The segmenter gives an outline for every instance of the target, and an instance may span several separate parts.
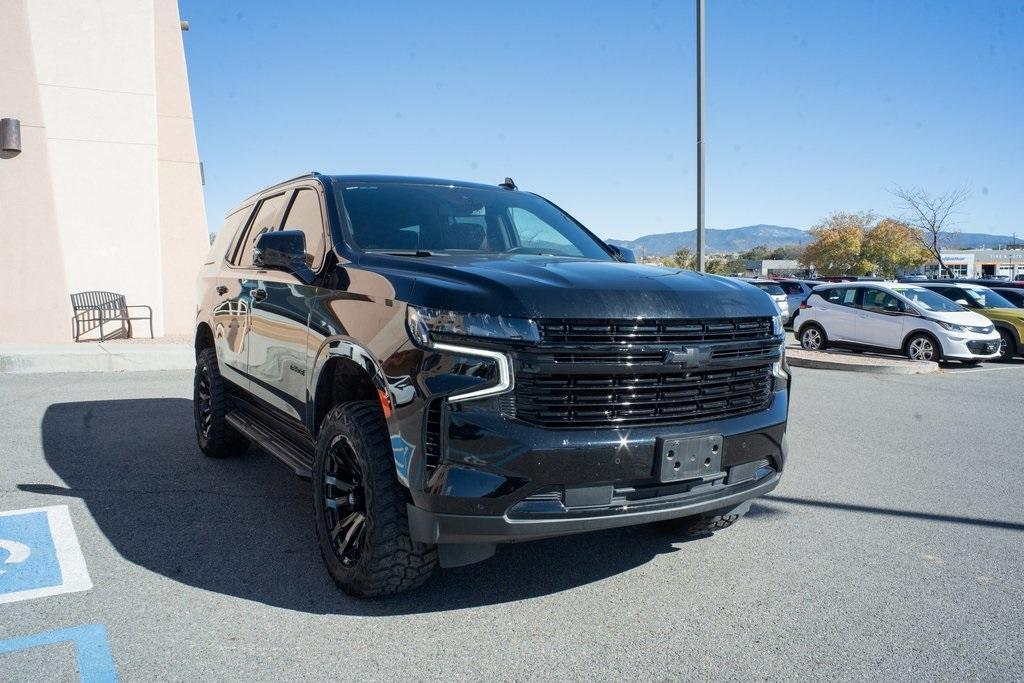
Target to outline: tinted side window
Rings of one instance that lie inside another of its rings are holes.
[[[797,295],[803,292],[802,286],[798,283],[792,283],[784,282],[779,284],[787,295]]]
[[[252,209],[252,204],[227,216],[220,229],[217,233],[207,257],[205,263],[210,264],[230,256],[229,246],[236,243],[237,233],[244,224]]]
[[[325,250],[325,236],[321,210],[318,194],[314,189],[299,189],[296,193],[289,209],[282,229],[303,231],[305,237],[307,260],[311,268],[315,271],[319,269],[323,261]]]
[[[251,222],[250,228],[236,254],[235,265],[243,267],[251,267],[253,263],[253,248],[259,236],[265,232],[277,229],[280,211],[284,204],[286,195],[282,193],[263,200],[259,206],[255,216]]]

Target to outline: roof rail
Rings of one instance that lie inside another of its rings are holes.
[[[272,184],[254,192],[240,203],[244,204],[258,195],[278,187],[301,179],[320,176],[319,171],[313,170],[279,182]]]

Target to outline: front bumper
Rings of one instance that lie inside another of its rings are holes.
[[[967,333],[969,334],[947,334],[942,338],[943,356],[949,359],[974,360],[991,360],[999,357],[1000,338],[998,333],[986,335]]]
[[[788,389],[775,390],[768,408],[751,414],[691,424],[616,430],[545,430],[508,419],[488,409],[486,402],[469,403],[450,414],[442,463],[424,488],[411,490],[413,501],[407,508],[413,540],[435,544],[499,543],[535,539],[683,517],[732,507],[772,490],[779,483],[786,459],[785,430],[788,411]],[[655,474],[658,438],[683,437],[722,435],[721,474],[703,479],[662,483]]]
[[[663,497],[652,503],[633,507],[627,504],[620,504],[592,510],[587,514],[557,517],[524,518],[505,515],[495,516],[434,513],[409,505],[408,509],[410,532],[413,540],[434,544],[487,543],[506,543],[538,539],[661,521],[735,507],[748,500],[767,494],[777,486],[782,474],[766,466],[760,479],[732,486],[710,486],[705,490],[692,491],[681,495]]]

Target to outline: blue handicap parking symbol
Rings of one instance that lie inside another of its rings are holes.
[[[11,593],[57,585],[62,582],[60,569],[46,511],[38,511],[15,516],[0,517],[0,558],[5,550],[7,555],[0,567],[0,593]]]
[[[74,644],[77,667],[80,679],[84,683],[99,683],[114,682],[118,680],[111,654],[105,627],[99,624],[92,624],[31,635],[8,640],[0,641],[0,655],[8,653],[70,641]]]
[[[89,589],[91,584],[66,505],[24,510],[0,512],[0,603]]]

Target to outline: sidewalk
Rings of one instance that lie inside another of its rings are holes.
[[[195,362],[193,347],[188,338],[172,338],[117,340],[105,342],[18,345],[8,344],[0,345],[0,374],[25,373],[97,372],[145,371],[162,370],[190,370],[194,368]]]

